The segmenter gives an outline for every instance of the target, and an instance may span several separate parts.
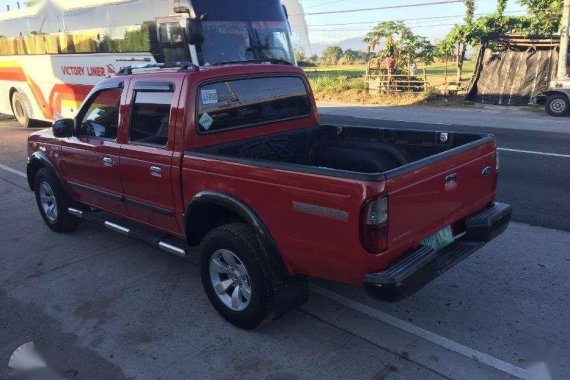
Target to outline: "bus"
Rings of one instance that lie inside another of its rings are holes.
[[[285,7],[277,0],[43,0],[29,7],[14,11],[0,13],[0,113],[13,114],[22,126],[27,127],[37,121],[51,121],[63,118],[72,118],[93,86],[103,78],[114,75],[126,66],[170,62],[191,62],[199,66],[207,66],[222,62],[261,60],[280,60],[295,64],[290,28]]]

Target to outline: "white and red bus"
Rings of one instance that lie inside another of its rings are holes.
[[[90,89],[103,78],[113,75],[126,66],[148,63],[185,61],[203,66],[222,62],[273,59],[295,62],[286,11],[279,0],[76,0],[44,0],[30,7],[15,11],[0,13],[0,113],[14,114],[21,126],[28,126],[35,120],[48,121],[73,117]]]

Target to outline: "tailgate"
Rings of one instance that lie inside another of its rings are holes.
[[[481,141],[448,151],[387,173],[387,187],[389,203],[389,246],[391,250],[417,245],[421,240],[483,208],[495,199],[497,175],[496,168],[496,143],[493,137],[484,137]]]

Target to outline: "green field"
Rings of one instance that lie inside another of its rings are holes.
[[[335,66],[322,66],[305,68],[305,71],[311,82],[314,91],[332,94],[351,90],[364,91],[366,87],[364,79],[366,69],[366,65],[337,65]],[[425,68],[426,79],[434,87],[442,84],[445,80],[445,63],[436,63],[428,66],[419,66],[417,76],[423,76],[423,71]],[[464,66],[463,79],[464,84],[469,81],[476,65],[474,61],[467,61]],[[456,66],[451,62],[448,67],[448,82],[454,81],[456,76]]]
[[[305,68],[305,71],[310,79],[326,76],[344,76],[349,78],[364,77],[366,70],[366,65],[336,65],[334,66],[321,66]],[[418,74],[423,73],[421,69],[425,69],[428,80],[437,78],[443,80],[445,72],[445,63],[435,63],[428,66],[419,65]],[[464,67],[464,76],[469,77],[475,69],[475,61],[466,61]],[[453,62],[448,65],[448,74],[450,78],[454,77],[456,73],[456,68]]]

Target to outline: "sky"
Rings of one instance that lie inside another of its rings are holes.
[[[310,13],[333,12],[340,10],[369,8],[422,3],[442,1],[441,0],[307,0],[300,0],[305,9],[307,23],[309,27],[309,36],[312,44],[329,44],[338,41],[356,37],[361,38],[375,23],[388,20],[405,19],[416,34],[423,35],[434,41],[442,38],[452,28],[453,24],[461,22],[465,11],[465,6],[461,3],[397,9],[379,10],[349,13],[336,13],[324,15],[310,15]],[[486,14],[494,12],[497,0],[476,0],[477,14]],[[516,0],[510,0],[506,15],[520,15],[524,13],[522,7],[516,4]],[[7,3],[15,9],[16,0],[0,0],[0,11],[5,11]],[[442,17],[429,20],[424,19],[430,17]],[[351,25],[337,25],[342,23]],[[423,20],[416,20],[423,17]]]
[[[443,1],[440,0],[304,0],[300,0],[305,10],[311,43],[329,43],[355,37],[362,37],[376,22],[405,19],[414,32],[414,33],[425,36],[434,41],[443,38],[454,24],[462,21],[465,11],[465,6],[460,3],[398,9],[380,10],[349,13],[341,13],[321,15],[309,15],[314,13],[353,9],[371,8]],[[486,14],[493,13],[496,9],[497,0],[476,0],[477,14]],[[510,0],[506,15],[520,15],[524,14],[523,8],[517,4],[515,0]],[[437,19],[425,20],[416,20],[427,17],[442,17]],[[356,23],[349,25],[337,25],[341,24]]]

